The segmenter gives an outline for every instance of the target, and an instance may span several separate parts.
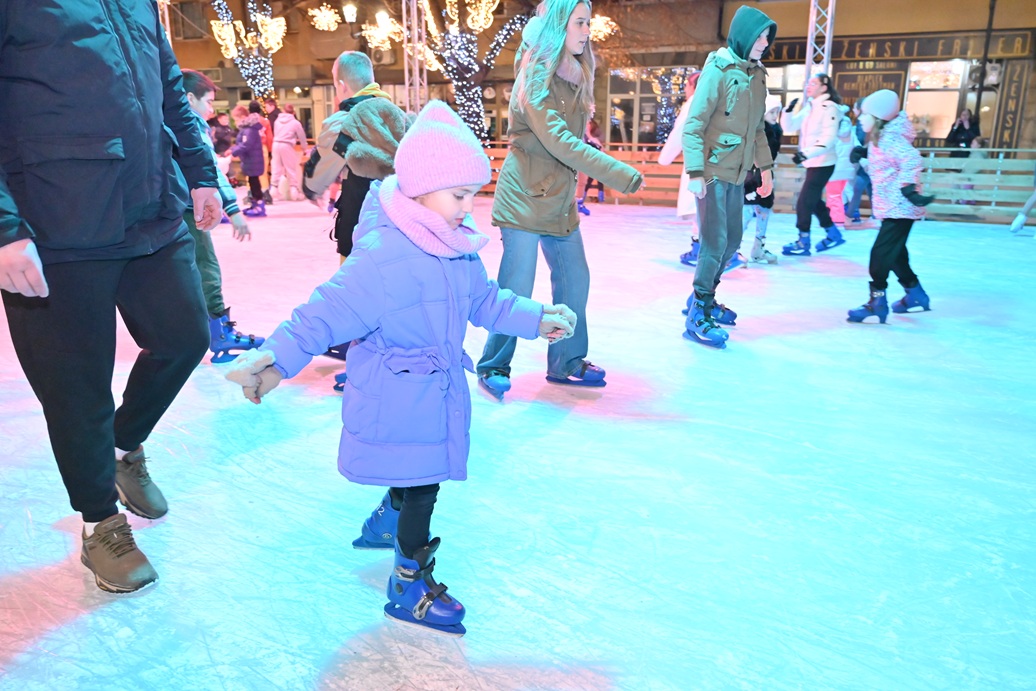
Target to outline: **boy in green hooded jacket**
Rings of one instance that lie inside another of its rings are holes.
[[[762,184],[759,189],[760,196],[767,196],[772,189],[772,161],[763,124],[766,97],[765,70],[760,61],[767,53],[776,35],[776,23],[761,11],[742,5],[731,20],[727,46],[711,53],[705,63],[682,135],[684,160],[689,179],[688,189],[697,199],[700,230],[700,254],[694,277],[694,291],[687,301],[686,338],[713,347],[724,348],[729,334],[717,324],[734,325],[737,314],[714,300],[722,271],[740,245],[743,233],[742,216],[745,177],[754,164],[762,171]]]

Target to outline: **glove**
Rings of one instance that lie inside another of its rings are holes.
[[[868,150],[866,146],[858,146],[853,148],[850,154],[850,162],[854,164],[858,163],[860,160],[868,157]]]
[[[920,207],[924,207],[930,204],[934,201],[935,197],[927,195],[922,195],[918,192],[915,184],[910,184],[901,188],[901,192],[906,199],[916,206]]]
[[[565,305],[544,306],[544,313],[539,324],[539,335],[552,343],[565,339],[573,335],[577,319],[575,313]]]
[[[228,368],[225,374],[225,378],[242,386],[244,396],[257,405],[265,395],[279,384],[284,377],[273,365],[276,357],[272,351],[258,350],[250,350],[238,356]]]
[[[792,158],[793,162],[797,165],[800,164],[808,158],[801,151],[797,151]]]
[[[793,98],[788,104],[785,109],[785,112],[792,112],[797,104],[799,100],[798,98]]]

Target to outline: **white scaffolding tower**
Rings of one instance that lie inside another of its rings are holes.
[[[812,74],[820,72],[830,74],[830,65],[834,27],[836,0],[811,0],[810,4],[809,31],[806,44],[806,52],[804,84],[808,82]]]
[[[420,0],[402,0],[402,23],[405,32],[403,49],[404,55],[404,87],[405,91],[404,110],[417,113],[428,99],[428,71],[425,59],[426,41],[426,32],[424,12]]]

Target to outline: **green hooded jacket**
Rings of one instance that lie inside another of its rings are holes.
[[[727,46],[710,54],[703,68],[682,134],[682,141],[685,165],[690,178],[716,179],[733,184],[741,184],[754,164],[764,171],[772,169],[773,163],[763,125],[767,90],[765,84],[766,71],[761,63],[747,58],[756,40],[765,30],[771,45],[776,35],[776,24],[764,13],[752,7],[741,6],[731,21]]]

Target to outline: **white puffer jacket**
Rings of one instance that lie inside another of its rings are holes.
[[[781,124],[785,132],[799,131],[799,150],[807,157],[802,166],[809,168],[835,165],[837,158],[836,144],[840,127],[840,123],[844,116],[838,105],[831,101],[827,93],[807,100],[804,105],[801,100],[793,112],[782,112]]]
[[[856,174],[856,167],[850,162],[850,155],[855,143],[855,138],[853,134],[853,127],[848,117],[849,106],[842,105],[838,107],[842,115],[839,125],[835,147],[836,153],[835,169],[829,181],[833,182],[845,180],[846,181],[854,179]]]
[[[687,118],[691,103],[691,99],[687,99],[682,106],[676,119],[672,130],[659,154],[658,162],[663,165],[671,165],[682,153],[682,134]],[[692,216],[697,216],[697,206],[695,196],[688,191],[689,177],[685,168],[681,175],[677,206],[677,216],[681,218]]]

